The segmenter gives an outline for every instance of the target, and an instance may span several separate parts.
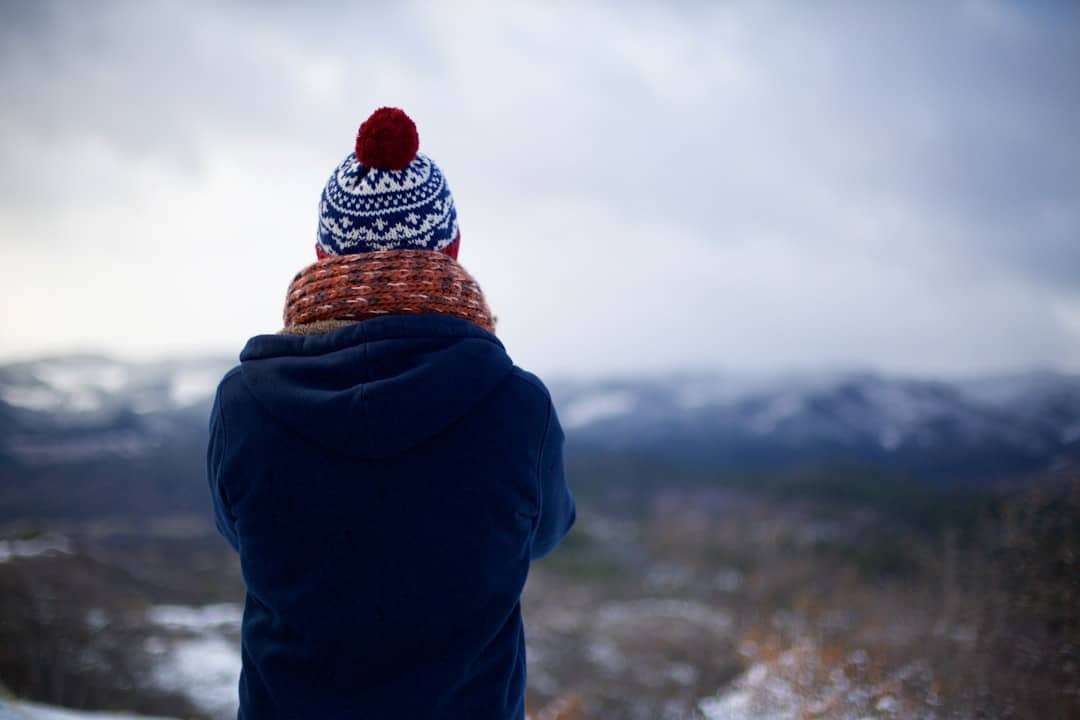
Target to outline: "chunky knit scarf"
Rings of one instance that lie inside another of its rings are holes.
[[[326,257],[297,273],[289,288],[284,313],[285,333],[300,334],[323,332],[358,321],[389,314],[410,314],[433,313],[453,316],[470,321],[490,332],[494,332],[494,321],[480,287],[464,268],[448,255],[430,250],[390,250]]]

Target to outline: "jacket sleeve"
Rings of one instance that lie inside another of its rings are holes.
[[[531,550],[531,559],[539,559],[552,552],[574,524],[576,517],[576,505],[566,482],[564,470],[564,435],[554,407],[549,400],[548,419],[542,443],[539,472],[540,508]]]
[[[221,407],[219,387],[212,407],[209,425],[209,442],[207,452],[207,474],[217,529],[233,548],[239,551],[239,544],[234,521],[224,487],[222,476],[226,451],[226,430]]]

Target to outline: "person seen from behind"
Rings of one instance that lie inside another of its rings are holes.
[[[416,126],[402,110],[382,107],[360,126],[354,149],[334,171],[321,194],[315,263],[298,272],[287,291],[283,331],[252,337],[240,353],[240,363],[221,380],[211,412],[207,472],[217,528],[238,553],[246,586],[238,717],[242,720],[522,720],[527,660],[520,600],[531,561],[551,553],[575,522],[575,504],[562,470],[564,435],[549,394],[541,380],[514,364],[500,341],[481,287],[457,261],[461,238],[453,199],[441,170],[419,148]]]

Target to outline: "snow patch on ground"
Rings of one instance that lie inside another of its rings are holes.
[[[0,720],[171,720],[166,718],[144,716],[122,713],[78,711],[35,703],[19,701],[0,700]]]
[[[215,718],[226,718],[235,717],[238,705],[238,688],[241,663],[239,648],[236,643],[216,634],[203,637],[188,638],[147,647],[159,657],[153,670],[154,682],[159,688],[184,694],[195,705]]]
[[[729,686],[713,696],[701,699],[697,708],[706,720],[796,720],[807,717],[826,717],[835,720],[866,720],[872,718],[918,718],[934,720],[940,717],[937,709],[940,703],[927,667],[917,662],[902,667],[883,678],[872,677],[868,672],[868,655],[864,650],[856,649],[840,662],[827,662],[818,648],[810,641],[804,641],[772,658],[755,662]]]
[[[172,629],[177,629],[198,633],[227,626],[238,630],[242,619],[243,610],[240,605],[229,603],[222,603],[202,606],[162,605],[154,606],[147,611],[147,617],[152,623]]]
[[[239,640],[242,605],[223,603],[202,606],[156,605],[146,611],[146,621],[163,631],[148,640],[144,648],[152,658],[151,676],[155,685],[164,690],[181,694],[212,718],[235,719],[238,706],[238,688],[241,663]]]

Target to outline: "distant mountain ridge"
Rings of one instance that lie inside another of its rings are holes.
[[[930,481],[979,482],[1013,478],[1075,464],[1080,456],[1080,376],[1044,371],[956,382],[893,377],[863,372],[750,377],[731,374],[676,374],[659,378],[590,381],[549,381],[567,435],[571,465],[585,457],[625,455],[702,468],[732,471],[778,469],[833,462],[897,469]],[[116,513],[204,512],[206,499],[203,472],[207,417],[214,387],[234,360],[218,355],[139,364],[85,354],[0,365],[0,519]]]
[[[201,433],[206,423],[210,397],[230,362],[227,358],[211,356],[147,363],[124,362],[93,355],[72,355],[0,366],[0,452],[32,465],[77,462],[103,456],[136,456],[170,441],[178,435]]]
[[[772,468],[827,462],[840,462],[897,468],[931,479],[979,480],[1009,478],[1056,467],[1080,457],[1080,376],[1049,372],[1036,372],[952,382],[895,377],[863,372],[777,376],[679,375],[660,379],[558,384],[554,388],[561,417],[575,444],[584,449],[618,450],[731,469]]]

